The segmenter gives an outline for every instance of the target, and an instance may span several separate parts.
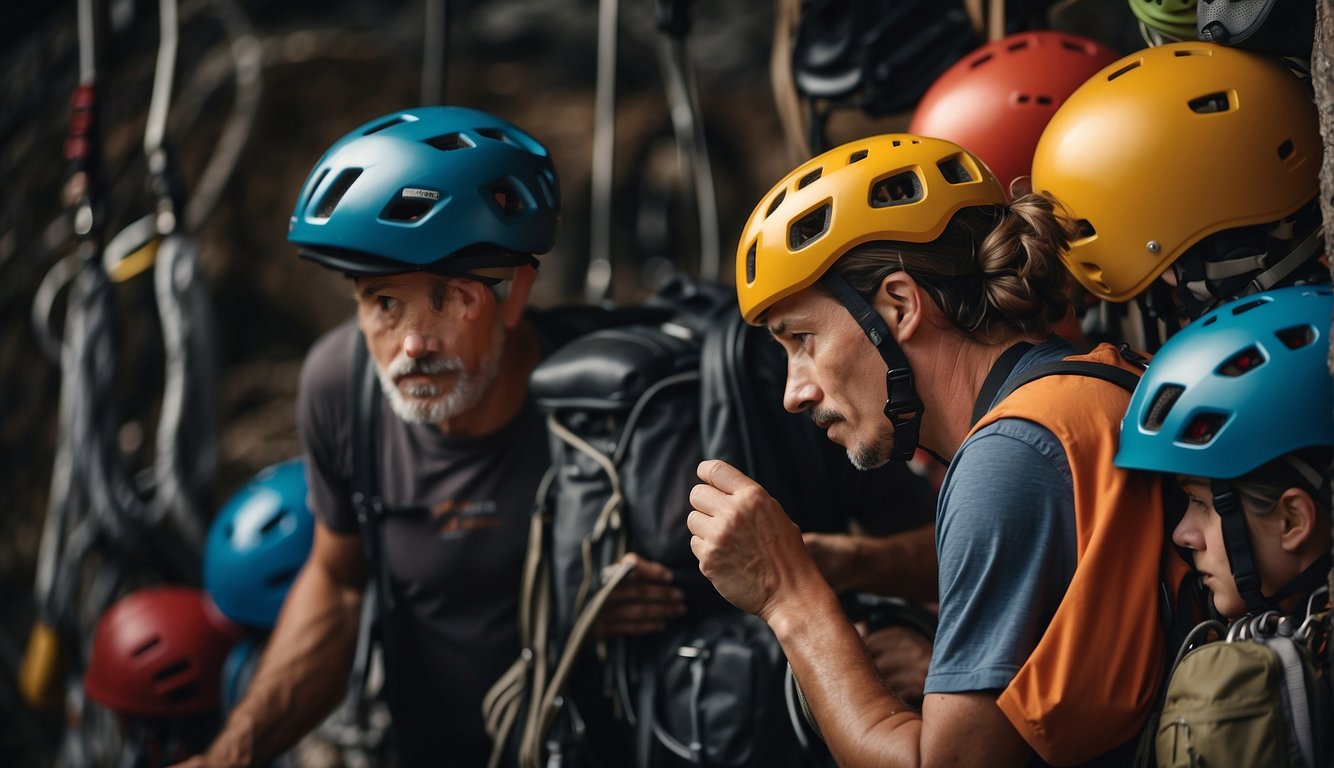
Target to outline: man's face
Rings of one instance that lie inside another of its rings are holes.
[[[356,279],[358,323],[365,336],[384,391],[394,412],[406,422],[438,424],[453,419],[476,405],[498,374],[505,333],[494,295],[479,282],[419,273]]]
[[[884,362],[864,333],[844,307],[832,297],[816,289],[807,289],[774,304],[766,316],[765,322],[772,336],[784,347],[788,360],[784,407],[794,413],[806,411],[817,425],[825,430],[828,438],[844,447],[852,464],[859,469],[871,469],[888,462],[894,443],[893,428],[883,411],[886,398]]]

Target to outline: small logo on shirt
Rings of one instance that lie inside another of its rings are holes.
[[[408,198],[418,198],[435,201],[440,199],[440,192],[422,188],[404,188],[401,193],[401,197]]]
[[[461,499],[451,499],[433,505],[430,510],[431,518],[442,538],[460,535],[466,532],[500,528],[501,521],[497,505],[494,499],[475,500]]]

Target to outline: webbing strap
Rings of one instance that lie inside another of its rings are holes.
[[[875,347],[887,366],[886,380],[887,398],[883,411],[894,427],[894,447],[890,457],[890,461],[909,461],[918,446],[923,405],[915,389],[913,374],[908,360],[882,317],[841,275],[831,270],[821,276],[819,283],[844,305]]]
[[[577,657],[610,595],[633,571],[633,564],[622,559],[608,574],[602,586],[590,599],[576,619],[551,679],[543,692],[536,708],[530,712],[530,726],[525,731],[520,753],[520,768],[542,768],[543,763],[542,754],[546,734],[553,724],[558,708],[556,701],[563,691],[573,670]]]
[[[1250,544],[1250,537],[1242,508],[1236,499],[1231,485],[1225,481],[1215,480],[1211,483],[1214,507],[1221,519],[1225,550],[1237,589],[1244,602],[1248,613],[1259,613],[1265,611],[1270,605],[1261,592],[1261,585]]]

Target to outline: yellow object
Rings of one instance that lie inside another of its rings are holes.
[[[944,140],[904,134],[887,134],[853,141],[819,155],[796,168],[766,194],[749,217],[736,252],[736,280],[739,308],[746,321],[755,325],[772,304],[815,283],[838,258],[859,244],[875,241],[929,242],[937,238],[957,211],[968,206],[1005,204],[1005,197],[1000,185],[981,162],[957,145]]]
[[[19,671],[19,688],[24,699],[32,709],[42,711],[54,711],[61,706],[62,697],[63,673],[59,639],[54,628],[39,620],[33,626]]]
[[[1109,65],[1072,94],[1047,125],[1037,147],[1031,172],[1034,189],[1056,198],[1083,229],[1064,259],[1072,274],[1097,297],[1125,302],[1141,292],[1187,249],[1207,236],[1230,228],[1274,222],[1295,212],[1317,195],[1322,149],[1316,109],[1306,88],[1283,65],[1261,55],[1198,41],[1145,49]]]
[[[111,281],[115,283],[127,282],[153,266],[160,245],[162,241],[162,237],[154,237],[138,249],[125,257],[108,269],[108,275]]]

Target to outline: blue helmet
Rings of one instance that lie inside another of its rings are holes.
[[[1326,360],[1334,299],[1328,286],[1295,286],[1252,295],[1223,305],[1207,313],[1172,337],[1153,359],[1135,391],[1122,425],[1116,466],[1222,480],[1238,478],[1298,449],[1334,445],[1334,390]]]
[[[272,629],[290,586],[309,554],[314,537],[314,519],[306,504],[307,487],[302,459],[293,459],[263,469],[228,501],[211,525],[205,545],[203,576],[204,586],[221,612],[233,621],[263,630]]]
[[[553,247],[559,208],[556,172],[546,147],[515,125],[484,112],[458,107],[438,106],[404,110],[367,123],[343,137],[324,154],[304,184],[289,224],[289,241],[302,247],[301,255],[350,275],[394,274],[422,270],[461,275],[537,263],[532,255],[545,253]]]

